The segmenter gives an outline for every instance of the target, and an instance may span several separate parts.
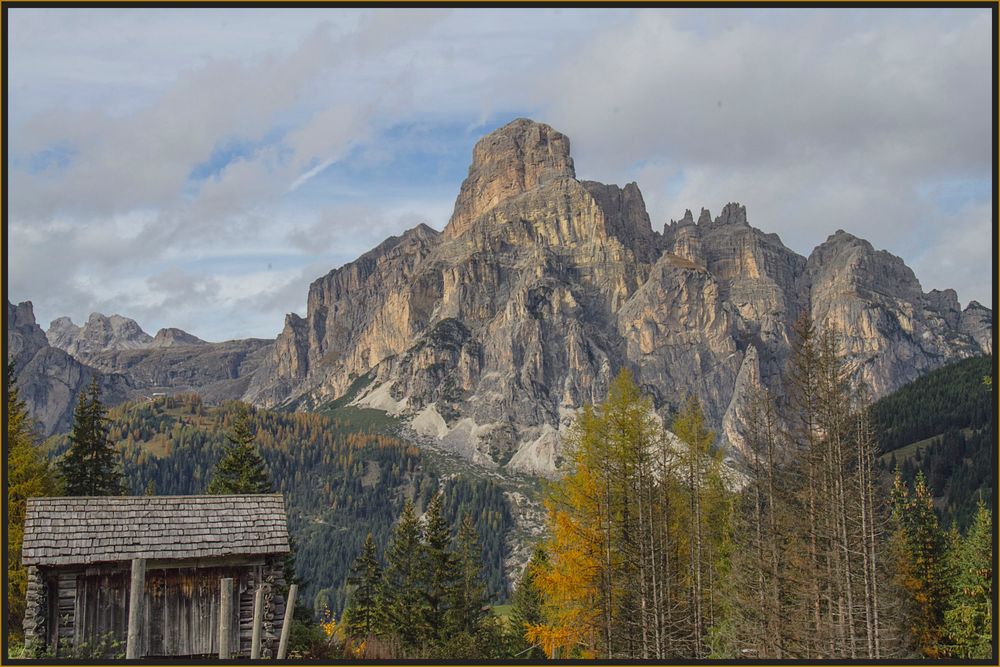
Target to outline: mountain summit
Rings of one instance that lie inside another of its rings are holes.
[[[756,386],[775,387],[792,344],[792,323],[803,313],[834,328],[857,380],[878,397],[951,360],[991,351],[992,311],[974,302],[962,311],[952,290],[924,292],[912,271],[898,258],[840,230],[805,258],[785,247],[778,236],[758,230],[744,205],[729,202],[715,219],[704,207],[654,231],[637,184],[620,186],[576,179],[569,138],[544,124],[520,118],[479,140],[444,232],[422,225],[398,235],[310,284],[305,317],[290,313],[277,340],[106,351],[93,358],[102,372],[122,374],[137,391],[179,377],[187,388],[264,405],[318,406],[336,399],[397,414],[414,433],[486,466],[551,474],[560,462],[559,435],[582,405],[602,401],[617,370],[628,366],[664,416],[695,394],[725,443],[740,448],[745,401]],[[62,340],[80,337],[69,322],[49,329]]]
[[[471,222],[504,201],[550,181],[566,178],[576,178],[568,138],[547,125],[521,118],[509,123],[481,139],[473,148],[473,157],[468,176],[462,184],[452,217],[444,232],[447,237],[459,236],[467,230]]]
[[[576,180],[569,139],[547,125],[519,118],[478,141],[450,221],[440,235],[427,228],[410,230],[311,284],[306,317],[290,315],[269,359],[252,379],[246,398],[269,406],[293,400],[314,405],[358,391],[348,399],[404,417],[415,432],[487,465],[551,473],[559,459],[558,435],[581,405],[601,401],[615,372],[628,365],[665,414],[692,393],[700,398],[710,419],[732,445],[740,446],[742,404],[753,386],[774,386],[790,347],[792,323],[803,311],[837,328],[858,377],[880,395],[947,361],[984,351],[983,314],[955,315],[950,301],[922,292],[912,272],[899,259],[847,234],[836,234],[806,259],[786,248],[777,236],[751,227],[745,206],[729,202],[714,220],[706,209],[654,232],[638,185],[619,186]]]

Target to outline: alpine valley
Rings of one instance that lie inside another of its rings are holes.
[[[636,183],[620,186],[577,180],[568,137],[543,124],[519,118],[478,141],[449,222],[440,232],[423,224],[390,238],[357,259],[320,277],[310,285],[306,315],[288,314],[278,338],[206,342],[178,329],[162,329],[152,337],[126,316],[93,314],[81,327],[62,316],[43,331],[34,318],[31,303],[7,304],[7,347],[17,371],[20,394],[46,437],[67,432],[78,392],[96,376],[108,405],[143,401],[157,394],[197,394],[206,406],[238,399],[269,412],[319,412],[343,428],[382,433],[419,446],[442,480],[469,477],[501,483],[516,524],[505,548],[494,547],[509,573],[531,554],[525,545],[543,522],[532,492],[535,477],[555,477],[561,465],[560,438],[582,405],[603,402],[618,370],[628,368],[664,419],[677,411],[688,396],[697,396],[721,446],[740,458],[749,396],[761,386],[780,393],[779,378],[791,349],[793,323],[802,313],[834,330],[854,378],[875,400],[928,372],[962,359],[992,353],[993,311],[974,301],[962,309],[954,290],[925,292],[903,260],[845,231],[836,230],[806,258],[788,249],[777,235],[752,227],[746,207],[728,202],[714,217],[706,208],[654,229]],[[381,464],[396,471],[392,493],[422,494],[417,468],[394,455]],[[301,519],[298,540],[324,523]],[[302,516],[320,517],[320,509],[291,503]],[[356,471],[370,481],[379,463]],[[180,421],[186,399],[171,407]],[[327,512],[332,498],[317,498]],[[173,492],[202,492],[181,485]]]

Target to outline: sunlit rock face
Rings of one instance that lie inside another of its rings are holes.
[[[834,327],[859,379],[879,396],[931,368],[990,349],[993,313],[975,303],[961,312],[952,291],[925,293],[900,259],[840,231],[805,258],[786,248],[778,237],[751,226],[745,207],[731,202],[714,219],[707,209],[653,231],[639,188],[576,180],[569,139],[546,125],[520,118],[478,141],[450,221],[441,234],[426,226],[414,228],[312,283],[305,318],[290,314],[271,352],[249,384],[247,398],[269,406],[297,400],[311,405],[342,396],[364,379],[352,401],[402,416],[420,437],[432,438],[482,464],[550,474],[559,463],[559,435],[582,405],[603,400],[612,376],[628,366],[665,415],[690,395],[698,396],[725,443],[741,447],[741,421],[748,395],[759,386],[776,387],[792,341],[792,324],[803,312]]]
[[[207,343],[174,328],[149,336],[128,318],[95,314],[80,328],[64,317],[52,322],[47,337],[35,323],[29,305],[8,306],[8,348],[22,367],[23,385],[51,428],[66,421],[74,393],[89,373],[98,373],[116,398],[172,388],[197,391],[210,400],[240,398],[265,406],[290,405],[305,409],[340,398],[400,416],[416,437],[429,439],[482,465],[551,475],[559,465],[561,435],[581,405],[603,401],[614,373],[628,367],[665,417],[691,395],[698,398],[723,444],[739,451],[749,398],[760,386],[781,393],[780,377],[793,341],[792,324],[803,313],[833,328],[856,379],[877,397],[935,367],[992,349],[992,311],[973,301],[962,311],[953,290],[924,292],[911,270],[898,258],[840,230],[805,258],[786,248],[777,235],[760,231],[744,206],[729,202],[715,217],[704,207],[654,231],[637,184],[620,186],[577,180],[568,137],[546,125],[520,118],[479,140],[447,226],[440,232],[420,224],[311,283],[305,317],[289,313],[278,339]],[[52,377],[65,377],[65,391]]]

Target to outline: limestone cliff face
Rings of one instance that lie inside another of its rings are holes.
[[[705,208],[654,233],[637,185],[616,186],[576,180],[567,137],[544,125],[520,119],[479,140],[448,226],[439,234],[424,226],[408,231],[312,284],[305,318],[291,314],[271,353],[251,382],[248,398],[266,404],[315,405],[343,395],[359,377],[371,380],[353,401],[404,416],[414,430],[481,463],[549,473],[559,460],[559,432],[581,405],[603,400],[611,377],[620,367],[629,366],[665,415],[689,395],[697,395],[722,438],[738,448],[747,398],[759,386],[775,387],[790,347],[792,322],[804,311],[835,326],[858,373],[880,395],[925,370],[984,349],[992,333],[992,313],[980,307],[960,311],[953,291],[924,293],[902,261],[840,232],[806,259],[786,248],[777,236],[751,227],[745,207],[731,202],[714,219]]]
[[[109,317],[99,313],[92,313],[83,327],[76,327],[68,317],[60,317],[52,322],[46,335],[50,344],[85,362],[93,355],[108,350],[144,349],[153,343],[154,339],[143,331],[139,325],[133,320],[116,314]]]
[[[203,340],[180,329],[171,327],[172,328],[163,328],[159,330],[147,346],[155,348],[200,345],[209,344]]]
[[[24,401],[29,412],[36,421],[40,433],[44,436],[69,429],[79,393],[89,385],[95,376],[98,380],[104,401],[110,405],[123,401],[133,389],[126,378],[117,374],[104,374],[82,363],[62,350],[51,346],[40,326],[36,323],[31,302],[23,302],[15,306],[7,302],[7,354],[14,362],[20,398]]]
[[[518,119],[480,140],[473,149],[473,160],[468,176],[463,183],[456,202],[454,213],[445,233],[448,237],[461,236],[474,220],[504,200],[532,189],[549,180],[576,177],[570,151],[570,145],[567,137],[548,126],[525,119]]]
[[[809,288],[810,312],[815,323],[830,325],[837,331],[841,348],[857,375],[871,393],[880,396],[947,362],[987,351],[980,342],[960,329],[961,315],[954,290],[924,294],[912,271],[897,257],[885,251],[876,251],[868,242],[839,230],[813,251],[808,261],[804,278]]]
[[[551,474],[560,462],[559,435],[582,405],[603,400],[613,375],[628,366],[665,417],[688,395],[697,396],[723,441],[738,449],[749,398],[759,386],[781,391],[778,381],[792,343],[791,325],[803,313],[834,328],[857,377],[878,397],[938,365],[992,349],[992,311],[974,302],[962,311],[953,290],[923,292],[913,273],[896,257],[844,232],[837,232],[805,258],[786,248],[777,236],[752,227],[745,207],[731,202],[714,219],[706,208],[654,231],[637,184],[621,187],[576,179],[568,138],[548,126],[520,118],[479,141],[449,222],[441,233],[422,225],[389,239],[356,260],[326,274],[310,286],[305,317],[290,313],[277,340],[200,344],[176,333],[162,333],[139,349],[121,349],[121,337],[88,335],[67,320],[54,321],[48,336],[62,346],[100,339],[86,358],[103,372],[122,374],[135,392],[180,386],[217,399],[238,397],[266,406],[314,407],[341,397],[400,416],[414,432],[483,465]],[[48,345],[36,326],[10,329],[8,345],[24,354]]]
[[[973,338],[985,354],[992,354],[993,316],[992,311],[976,301],[971,301],[961,314],[958,326],[959,331]]]

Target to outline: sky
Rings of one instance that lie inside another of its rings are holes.
[[[485,9],[15,8],[8,8],[8,297],[13,302],[31,300],[41,328],[60,315],[82,324],[91,312],[131,316],[151,335],[162,327],[179,327],[207,340],[277,336],[289,311],[305,315],[308,284],[384,240],[422,222],[440,230],[447,224],[476,139],[520,116],[547,123],[570,137],[578,178],[620,184],[638,182],[655,228],[705,206],[715,215],[731,200],[746,204],[749,222],[804,255],[841,228],[905,259],[926,290],[955,288],[961,302],[992,303],[991,20],[990,9]]]

